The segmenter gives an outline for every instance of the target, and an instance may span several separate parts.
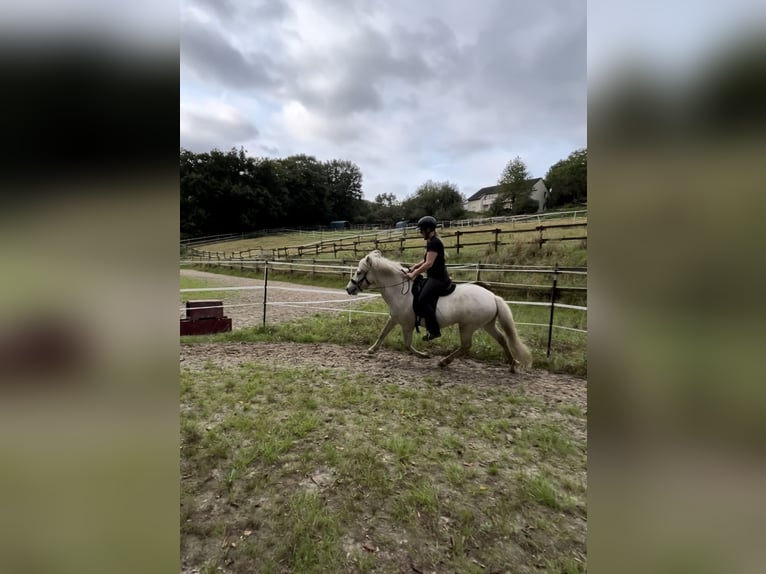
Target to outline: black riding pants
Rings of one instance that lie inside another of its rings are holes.
[[[428,332],[432,334],[440,333],[440,329],[436,317],[436,305],[439,297],[445,290],[447,283],[433,278],[428,278],[418,298],[418,304],[419,314],[425,321]]]

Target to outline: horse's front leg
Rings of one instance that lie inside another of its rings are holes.
[[[406,328],[404,324],[402,326],[402,331],[405,345],[408,350],[415,355],[421,358],[430,358],[430,355],[427,353],[419,351],[412,346],[413,332],[414,326],[409,324]]]
[[[376,352],[381,345],[383,341],[393,328],[396,323],[393,318],[393,317],[389,315],[387,322],[383,328],[379,336],[376,341],[366,352],[368,354],[372,354]]]

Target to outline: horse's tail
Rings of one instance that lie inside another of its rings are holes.
[[[497,307],[497,317],[501,327],[506,335],[511,348],[512,354],[517,361],[524,367],[532,367],[532,356],[529,350],[519,337],[516,328],[510,308],[501,297],[495,295]]]

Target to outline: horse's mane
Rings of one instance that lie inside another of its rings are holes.
[[[400,273],[402,269],[402,265],[386,258],[382,254],[379,250],[375,250],[369,254],[372,258],[375,266],[384,268],[384,269],[392,272],[393,273]]]

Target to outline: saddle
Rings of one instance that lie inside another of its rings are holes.
[[[416,332],[420,333],[419,329],[422,318],[419,314],[418,303],[419,296],[426,283],[429,279],[421,275],[419,275],[413,282],[411,289],[413,294],[413,309],[416,319],[415,326]],[[449,282],[439,294],[439,298],[452,294],[455,290],[457,285],[451,278]],[[438,298],[436,304],[438,306]]]

